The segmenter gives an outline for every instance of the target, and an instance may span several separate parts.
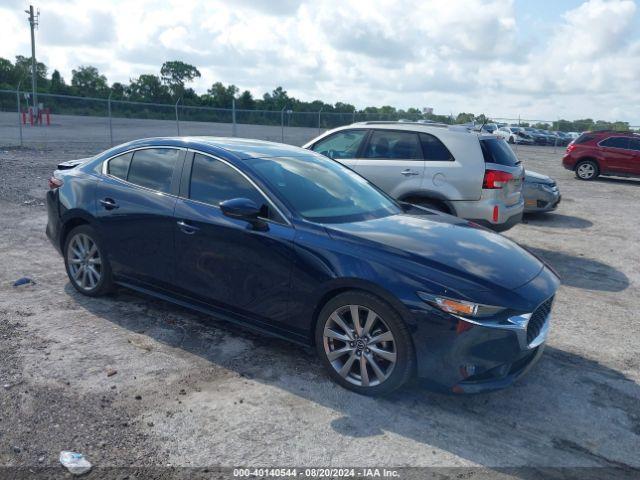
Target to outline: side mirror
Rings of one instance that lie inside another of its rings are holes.
[[[223,214],[228,217],[248,221],[255,229],[262,230],[267,230],[267,223],[259,218],[262,208],[253,201],[246,198],[234,198],[220,203],[219,206]]]

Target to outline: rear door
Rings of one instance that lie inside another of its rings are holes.
[[[173,274],[173,214],[185,150],[175,148],[156,147],[135,150],[110,159],[103,164],[103,175],[97,186],[97,215],[98,225],[115,275],[151,284],[166,285]]]
[[[337,132],[318,141],[310,149],[314,151],[336,160],[351,168],[355,168],[358,162],[358,155],[368,132],[368,129],[350,129]]]
[[[632,173],[635,153],[630,147],[630,137],[617,136],[619,137],[610,137],[600,141],[598,145],[603,155],[605,171],[609,173]]]
[[[381,129],[374,129],[369,136],[362,155],[354,169],[363,176],[393,197],[398,197],[405,192],[418,191],[422,184],[425,168],[425,162],[418,132]]]

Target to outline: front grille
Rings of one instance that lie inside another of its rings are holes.
[[[527,326],[527,344],[530,344],[540,333],[551,310],[554,297],[551,297],[541,304],[532,314]]]

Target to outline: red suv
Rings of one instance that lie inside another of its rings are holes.
[[[610,175],[632,177],[640,177],[640,135],[629,132],[600,131],[584,133],[568,146],[562,161],[563,166],[567,169],[575,171],[577,178],[584,180],[592,180],[601,175]]]

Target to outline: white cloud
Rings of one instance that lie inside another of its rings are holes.
[[[346,101],[361,107],[369,105],[432,106],[440,113],[467,111],[503,116],[545,119],[591,117],[628,120],[640,125],[640,115],[634,107],[640,102],[640,40],[637,33],[637,5],[631,0],[590,0],[544,24],[541,40],[534,44],[522,34],[524,20],[536,17],[537,2],[526,2],[527,15],[517,15],[524,5],[510,0],[407,1],[377,0],[270,1],[174,0],[162,2],[116,0],[112,2],[52,0],[40,5],[42,12],[37,54],[51,69],[58,68],[69,82],[72,69],[81,64],[94,64],[112,81],[125,81],[144,73],[158,73],[163,60],[178,59],[195,64],[204,75],[193,84],[201,93],[214,82],[234,83],[259,95],[280,85],[295,96],[308,100],[319,98],[329,102]],[[13,58],[16,54],[29,55],[29,33],[21,2],[15,0],[0,7],[0,57]],[[541,28],[539,20],[526,27]]]

